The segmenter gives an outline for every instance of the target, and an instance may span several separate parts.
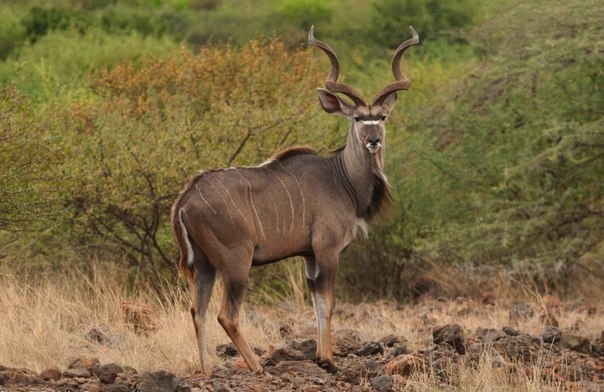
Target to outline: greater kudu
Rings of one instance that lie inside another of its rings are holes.
[[[335,53],[327,44],[314,38],[312,27],[308,35],[308,43],[324,51],[332,64],[325,82],[326,89],[318,88],[319,101],[326,113],[342,115],[350,121],[350,128],[345,146],[327,157],[320,156],[309,148],[299,147],[282,151],[258,167],[240,167],[200,172],[190,181],[173,206],[171,219],[173,232],[180,251],[179,269],[189,280],[192,292],[191,314],[194,323],[202,370],[208,372],[208,358],[205,334],[206,313],[217,271],[221,273],[224,286],[224,293],[218,320],[239,351],[251,371],[261,373],[262,367],[240,330],[238,315],[245,294],[250,268],[294,256],[304,256],[307,278],[317,320],[318,336],[316,358],[319,364],[331,372],[337,371],[333,358],[330,326],[334,300],[333,288],[340,253],[349,245],[359,231],[366,232],[366,222],[390,202],[389,187],[383,171],[385,132],[384,124],[396,101],[396,92],[410,88],[410,82],[400,70],[401,57],[407,48],[420,42],[417,33],[411,28],[413,36],[396,48],[391,67],[396,81],[381,89],[371,104],[367,104],[356,90],[338,82],[339,63]],[[339,97],[337,93],[346,95],[352,102]]]

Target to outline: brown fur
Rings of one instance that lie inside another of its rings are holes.
[[[352,88],[337,83],[338,63],[334,52],[328,45],[313,38],[311,30],[309,43],[322,49],[330,57],[332,69],[326,81],[326,89],[316,90],[324,112],[345,116],[351,123],[346,146],[325,157],[318,157],[315,151],[307,147],[294,147],[277,153],[268,161],[255,168],[242,167],[202,172],[193,177],[173,206],[171,217],[174,236],[180,250],[179,269],[189,279],[191,290],[191,309],[202,371],[209,372],[209,359],[206,336],[206,315],[217,273],[222,276],[223,298],[217,319],[238,350],[250,370],[257,373],[262,371],[262,365],[244,337],[239,324],[239,311],[244,300],[250,268],[294,256],[304,256],[306,276],[317,320],[317,346],[315,357],[320,366],[332,373],[338,371],[334,361],[331,322],[334,305],[334,284],[340,253],[353,241],[360,224],[384,211],[393,199],[383,171],[383,142],[385,135],[384,121],[396,102],[396,91],[408,88],[409,83],[400,70],[399,62],[404,49],[419,42],[414,30],[414,38],[403,43],[396,51],[392,67],[396,82],[386,87],[373,104],[367,105]],[[335,93],[343,93],[353,100],[354,104],[341,99]]]
[[[270,159],[274,161],[279,161],[284,160],[290,157],[298,155],[307,154],[317,155],[317,152],[313,149],[309,147],[305,146],[295,146],[279,152],[275,153]]]

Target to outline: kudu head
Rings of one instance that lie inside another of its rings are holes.
[[[411,27],[412,37],[401,44],[396,50],[393,57],[391,66],[395,81],[381,89],[369,105],[354,88],[338,83],[339,69],[339,62],[334,50],[327,44],[313,37],[314,25],[308,33],[308,43],[321,49],[327,54],[331,64],[331,69],[325,81],[326,89],[318,88],[318,94],[321,105],[326,112],[331,114],[342,115],[348,118],[351,123],[351,128],[348,143],[352,142],[370,154],[375,154],[381,151],[385,141],[385,122],[397,99],[396,91],[409,89],[411,82],[403,73],[400,68],[401,58],[408,47],[419,43],[419,37],[416,31]],[[345,94],[352,102],[343,99],[336,94]]]

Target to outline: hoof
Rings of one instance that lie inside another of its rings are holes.
[[[332,374],[336,374],[339,370],[339,369],[334,363],[330,362],[323,362],[319,360],[317,361],[319,365],[319,366],[328,372]]]
[[[255,375],[259,375],[263,373],[264,373],[264,369],[261,365],[260,367],[254,369],[250,369],[251,373]]]

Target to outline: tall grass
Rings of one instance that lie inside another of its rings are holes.
[[[188,309],[188,294],[182,285],[160,294],[153,290],[141,289],[138,294],[129,294],[127,278],[116,268],[110,268],[105,264],[102,269],[95,267],[89,275],[76,270],[61,275],[51,274],[19,276],[5,270],[0,273],[0,314],[4,315],[0,334],[0,364],[11,367],[24,367],[39,371],[51,366],[66,368],[73,359],[80,357],[96,357],[103,363],[116,363],[133,367],[139,371],[166,370],[182,375],[192,374],[198,368],[195,339]],[[508,302],[502,299],[496,306],[486,306],[468,299],[459,299],[446,302],[432,301],[401,307],[391,302],[363,303],[357,305],[339,304],[334,315],[334,335],[355,331],[365,341],[377,341],[390,334],[406,337],[409,351],[417,353],[432,346],[432,328],[453,322],[461,325],[468,335],[480,328],[500,328],[510,324]],[[563,390],[563,385],[549,374],[545,357],[532,364],[527,375],[524,366],[503,359],[487,347],[473,361],[469,354],[448,365],[446,371],[454,375],[452,384],[463,390],[521,391]],[[242,320],[244,333],[253,346],[267,351],[269,345],[281,342],[280,327],[287,326],[296,335],[315,336],[315,323],[312,307],[302,299],[301,265],[293,265],[287,277],[294,286],[289,297],[272,298],[271,306],[262,305],[252,289],[252,299],[244,306]],[[513,325],[517,330],[540,336],[544,328],[539,309],[548,308],[559,313],[559,328],[595,340],[601,332],[604,314],[601,304],[585,302],[593,309],[588,314],[587,307],[573,306],[533,293],[526,293],[536,311],[534,316]],[[132,301],[152,308],[156,329],[143,333],[134,329],[121,310],[123,301]],[[208,336],[211,357],[215,364],[224,363],[211,348],[230,341],[215,319],[222,293],[219,280],[210,305]],[[395,378],[395,386],[409,390],[439,391],[443,388],[442,381],[432,372],[424,369],[403,380]],[[560,366],[564,366],[565,359],[561,357]]]
[[[18,277],[5,273],[0,277],[3,289],[0,293],[0,307],[4,322],[0,339],[0,363],[10,366],[31,368],[38,371],[50,366],[66,367],[75,357],[97,357],[102,363],[114,362],[140,369],[166,369],[171,371],[186,372],[194,369],[197,356],[193,342],[193,332],[184,293],[179,287],[162,299],[156,294],[144,293],[133,296],[127,294],[128,284],[118,270],[97,269],[89,276],[77,271],[61,276],[57,275]],[[158,328],[155,333],[139,334],[124,317],[120,306],[125,299],[148,305],[153,308]],[[218,328],[212,328],[208,338],[216,345],[218,338]],[[212,308],[217,308],[213,301]]]

